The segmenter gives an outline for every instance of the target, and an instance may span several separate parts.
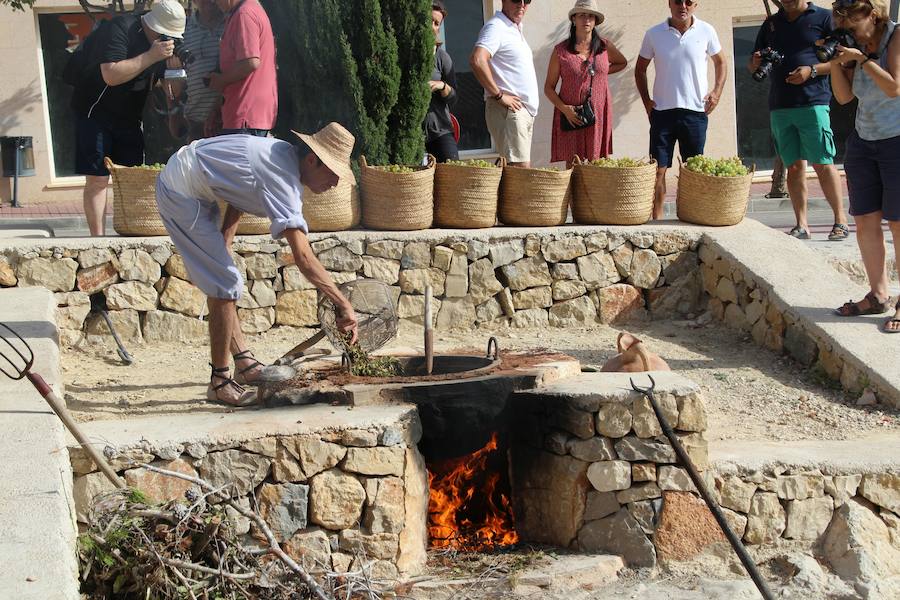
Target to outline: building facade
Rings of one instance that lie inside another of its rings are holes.
[[[0,93],[0,136],[32,136],[36,175],[19,180],[19,199],[22,204],[50,203],[80,198],[83,179],[73,175],[73,123],[68,110],[68,89],[59,77],[67,56],[66,47],[75,44],[90,31],[90,20],[82,12],[76,0],[37,0],[33,10],[18,12],[0,6],[0,67],[4,73]],[[721,103],[711,117],[707,153],[717,156],[741,155],[763,172],[770,168],[773,151],[768,127],[767,84],[754,83],[745,68],[757,31],[765,16],[764,0],[701,0],[696,15],[716,27],[730,71]],[[627,69],[610,77],[614,120],[614,155],[640,157],[648,155],[649,125],[634,84],[634,66],[645,30],[669,17],[667,0],[620,0],[616,2],[601,2],[607,18],[600,28],[603,35],[613,41],[630,61]],[[445,47],[453,58],[459,79],[460,102],[456,109],[463,130],[460,145],[465,154],[488,155],[492,146],[484,124],[481,90],[468,68],[468,56],[482,23],[501,7],[499,0],[447,0],[448,16],[443,34]],[[553,46],[568,35],[567,14],[575,0],[533,0],[525,18],[525,34],[532,48],[539,82],[542,86]],[[550,155],[552,104],[542,98],[533,139],[533,162],[546,165]],[[145,124],[148,141],[148,163],[164,162],[173,148],[163,133],[162,119],[149,106]],[[836,109],[832,118],[840,144],[852,125],[852,107]],[[10,201],[12,185],[8,177],[0,179],[0,202]],[[896,20],[899,0],[892,0],[892,12]],[[816,0],[818,4],[829,8],[830,2]],[[714,73],[710,64],[710,82]]]

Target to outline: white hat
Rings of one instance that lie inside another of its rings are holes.
[[[582,13],[585,14],[590,14],[595,16],[597,20],[597,25],[601,24],[605,19],[605,17],[599,9],[599,3],[595,0],[577,0],[574,7],[569,11],[568,15],[570,19],[576,14]]]
[[[340,180],[354,180],[354,175],[350,165],[350,158],[355,141],[354,136],[339,123],[332,122],[313,135],[303,134],[293,131],[311,150],[321,161],[325,166],[338,176]]]
[[[183,6],[176,0],[156,0],[153,4],[151,10],[143,16],[143,23],[152,30],[161,35],[166,35],[175,38],[182,38],[185,29],[186,21],[186,16]]]

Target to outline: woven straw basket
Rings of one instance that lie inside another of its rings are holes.
[[[728,226],[740,223],[746,214],[754,168],[746,176],[726,177],[711,176],[691,171],[681,164],[678,177],[677,204],[677,217],[682,221],[695,224],[711,226]]]
[[[329,232],[347,230],[359,225],[361,216],[358,188],[355,182],[346,181],[327,191],[317,195],[304,186],[303,199],[303,215],[311,232]]]
[[[502,156],[497,162],[497,167],[480,167],[455,165],[440,163],[436,165],[434,198],[435,208],[435,223],[438,227],[461,228],[487,228],[496,225],[499,188],[506,161]]]
[[[654,159],[645,165],[627,168],[594,166],[576,156],[572,184],[572,211],[575,222],[581,224],[638,225],[648,222],[652,215],[657,164]]]
[[[113,228],[121,236],[147,236],[168,235],[159,215],[156,202],[155,190],[157,177],[161,170],[142,167],[129,167],[117,165],[105,157],[104,162],[112,177],[113,191]]]
[[[434,185],[435,159],[430,153],[427,157],[427,166],[415,166],[412,173],[394,173],[368,165],[364,156],[360,156],[362,196],[362,221],[366,228],[381,230],[421,230],[430,228],[433,222],[434,204],[433,195]]]
[[[570,195],[569,188],[572,170],[556,171],[506,166],[503,170],[503,176],[500,189],[499,212],[500,219],[505,225],[522,226],[557,226],[566,223]]]
[[[270,220],[266,217],[262,217],[243,212],[236,231],[236,235],[262,235],[270,233]],[[227,203],[221,200],[217,200],[220,212],[220,225],[224,218],[227,207]]]

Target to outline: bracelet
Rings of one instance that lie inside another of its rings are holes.
[[[501,100],[504,95],[504,94],[501,89],[501,91],[498,94],[493,97],[494,100],[499,101]]]
[[[443,92],[447,89],[447,85],[446,82],[442,82],[442,87],[440,91]]]

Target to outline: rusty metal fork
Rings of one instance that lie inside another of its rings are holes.
[[[713,498],[696,468],[663,412],[654,394],[656,384],[652,376],[648,376],[652,385],[648,387],[638,387],[631,378],[630,382],[633,390],[643,395],[648,399],[666,437],[673,448],[680,462],[686,469],[694,485],[712,513],[715,519],[756,586],[762,597],[766,600],[774,600],[774,596],[759,571],[755,562],[749,554],[741,541],[731,529],[719,505]]]
[[[18,333],[5,323],[0,322],[0,338],[6,345],[0,344],[0,356],[6,363],[0,362],[0,372],[13,380],[28,379],[75,438],[108,479],[118,488],[125,488],[126,484],[115,472],[106,459],[90,443],[68,411],[63,401],[46,382],[41,375],[33,371],[34,354],[30,346]]]

